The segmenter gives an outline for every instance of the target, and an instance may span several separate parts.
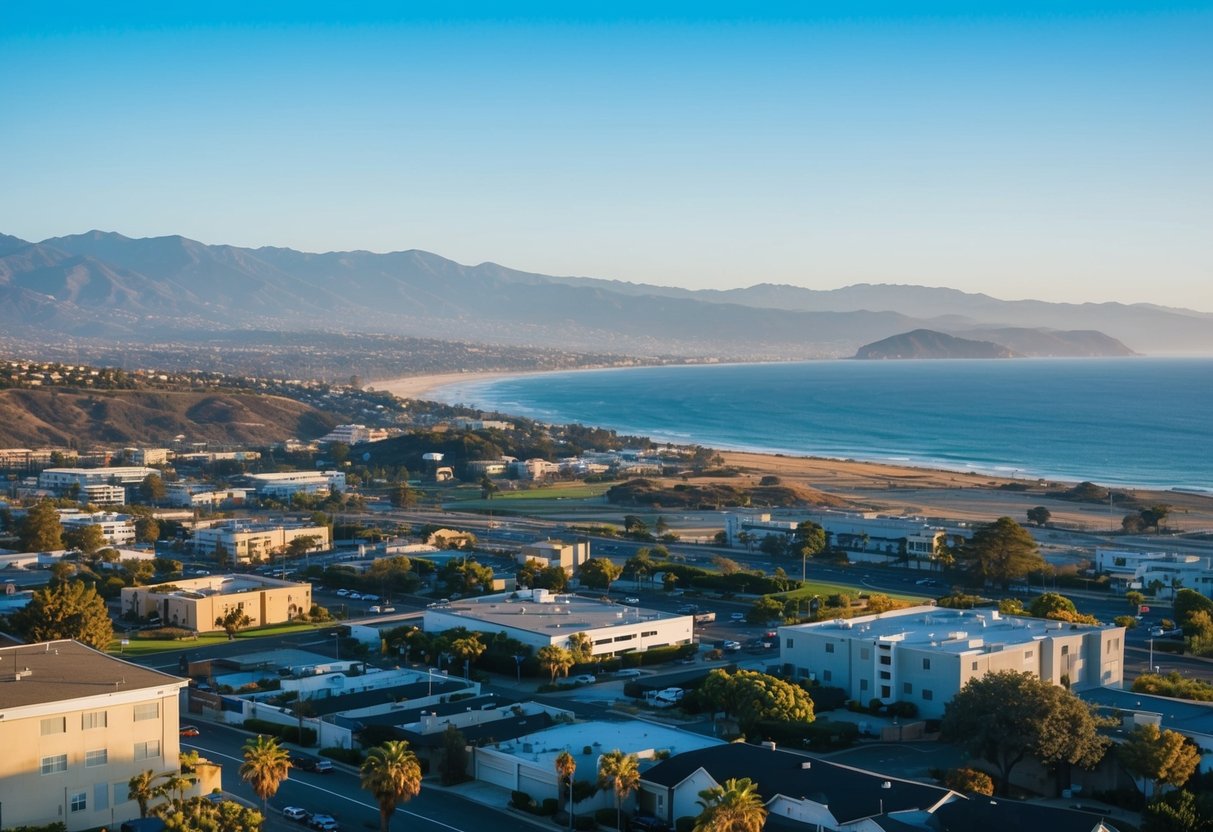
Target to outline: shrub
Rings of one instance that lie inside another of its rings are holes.
[[[530,795],[525,792],[515,790],[511,792],[510,806],[528,812],[532,809],[534,802]]]
[[[675,832],[693,832],[696,818],[692,816],[681,816],[675,820]]]
[[[197,634],[193,631],[177,627],[162,627],[154,629],[141,631],[140,637],[153,640],[174,640],[197,639]]]
[[[805,688],[814,705],[814,712],[819,713],[845,707],[847,691],[839,687],[811,686],[802,681],[800,686]]]
[[[352,765],[357,765],[361,763],[363,758],[362,752],[356,749],[348,749],[340,747],[327,747],[320,749],[319,755]]]
[[[596,829],[598,825],[596,819],[590,815],[580,815],[575,817],[574,826],[575,830],[579,830],[582,832],[591,832]]]
[[[617,816],[617,811],[613,808],[602,808],[594,811],[594,818],[599,825],[612,828],[616,828]]]
[[[541,804],[539,814],[546,816],[551,816],[557,813],[559,804],[556,798],[545,798]]]
[[[888,706],[888,712],[890,716],[894,716],[902,718],[911,719],[918,715],[918,706],[912,702],[896,702]]]
[[[822,751],[836,750],[850,747],[858,738],[859,732],[857,724],[849,722],[835,722],[819,719],[811,723],[795,722],[761,721],[755,726],[755,734],[774,741],[779,744]]]
[[[989,775],[982,771],[971,768],[963,767],[952,769],[946,772],[943,778],[943,782],[946,787],[963,794],[977,794],[992,796],[994,792],[993,782]]]
[[[305,746],[312,746],[317,740],[316,730],[309,728],[304,728],[301,737],[298,726],[281,724],[254,718],[244,719],[243,728],[258,733],[276,737],[284,741]]]

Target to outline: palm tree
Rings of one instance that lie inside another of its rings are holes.
[[[697,817],[693,828],[694,832],[760,832],[765,824],[767,811],[755,784],[748,778],[726,780],[723,786],[718,786],[699,792],[700,798],[698,803],[704,808]]]
[[[128,797],[137,801],[141,818],[147,818],[150,801],[157,796],[157,790],[153,785],[158,776],[154,771],[149,769],[131,777],[128,783]]]
[[[633,754],[626,754],[617,749],[601,756],[599,763],[599,785],[603,788],[610,787],[614,793],[617,812],[617,830],[622,831],[621,808],[622,802],[638,786],[640,777],[637,756]]]
[[[249,782],[253,790],[262,800],[264,814],[266,809],[268,798],[275,795],[281,782],[287,778],[291,765],[288,752],[278,744],[278,739],[259,735],[244,744],[243,749],[244,762],[239,769],[240,776],[245,781]]]
[[[560,786],[568,789],[569,811],[569,826],[570,832],[573,828],[573,809],[572,788],[573,778],[576,768],[575,758],[567,750],[560,753],[555,760],[554,764]]]
[[[182,805],[185,800],[185,791],[195,782],[195,778],[175,772],[165,774],[163,781],[155,791],[159,794],[167,797],[175,795],[175,805]]]
[[[380,832],[388,832],[392,814],[399,802],[408,801],[419,793],[421,786],[421,770],[416,756],[409,750],[407,741],[388,741],[382,745],[371,749],[360,767],[361,787],[373,794],[380,806]]]
[[[485,645],[475,634],[467,637],[454,640],[450,646],[450,651],[463,660],[465,669],[465,679],[469,676],[470,663],[480,657],[487,650]]]
[[[553,685],[558,672],[567,675],[569,669],[573,666],[574,660],[570,651],[557,645],[548,645],[539,649],[536,655],[540,666],[549,671]]]
[[[568,641],[569,646],[568,648],[572,655],[575,662],[585,662],[590,660],[593,647],[593,642],[589,635],[583,632],[570,634]]]

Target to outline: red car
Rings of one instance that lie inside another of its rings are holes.
[[[197,727],[190,725],[181,726],[180,731],[180,736],[185,737],[196,737],[200,735],[200,731]]]

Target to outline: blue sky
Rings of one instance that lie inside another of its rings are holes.
[[[1213,2],[813,3],[738,6],[584,3],[574,17],[556,4],[411,4],[385,4],[233,3],[66,3],[11,0],[0,5],[0,231],[33,240],[98,228],[139,236],[179,233],[209,243],[288,246],[305,250],[422,248],[469,264],[489,260],[522,269],[712,289],[772,281],[826,289],[863,281],[941,285],[1008,298],[1156,303],[1213,310]]]

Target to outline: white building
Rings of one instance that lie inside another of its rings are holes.
[[[352,445],[380,441],[389,437],[388,430],[380,428],[370,428],[360,424],[339,425],[317,441],[322,444],[339,442],[348,445]]]
[[[99,527],[108,545],[119,546],[133,544],[136,539],[134,516],[109,512],[89,513],[59,509],[61,523],[65,530],[94,526]]]
[[[241,505],[255,494],[254,489],[244,488],[227,488],[217,489],[202,483],[175,482],[166,484],[166,494],[165,501],[171,506],[212,509],[223,505]]]
[[[259,496],[269,497],[278,499],[289,498],[296,494],[305,494],[326,495],[334,491],[344,491],[346,487],[346,478],[344,473],[336,471],[323,472],[286,472],[255,474],[247,475]]]
[[[161,474],[157,469],[145,467],[129,466],[125,467],[83,468],[47,468],[40,472],[38,480],[38,487],[52,491],[59,496],[63,496],[73,489],[83,493],[87,486],[136,486],[143,482],[149,474]]]
[[[509,470],[512,475],[523,481],[540,480],[557,474],[561,471],[559,464],[538,458],[524,460],[516,460],[510,463]]]
[[[123,455],[132,465],[145,466],[163,465],[168,463],[170,455],[169,449],[163,448],[132,448],[124,448]]]
[[[791,668],[793,675],[847,690],[849,698],[867,703],[876,698],[886,703],[912,702],[923,717],[941,717],[945,706],[969,680],[1002,670],[1028,671],[1053,684],[1067,683],[1075,692],[1102,686],[1121,687],[1123,680],[1124,627],[1092,625],[1001,615],[995,610],[955,610],[922,606],[867,616],[783,627],[779,629],[782,662]]]
[[[531,560],[537,561],[545,567],[560,565],[570,576],[590,557],[590,541],[582,539],[571,543],[555,540],[541,541],[523,545],[514,558],[521,565]]]
[[[950,530],[912,518],[889,517],[871,513],[822,511],[799,515],[795,520],[776,520],[768,513],[747,512],[725,514],[725,531],[731,546],[743,546],[742,533],[747,533],[750,543],[762,541],[768,534],[792,538],[801,522],[809,521],[820,525],[827,534],[830,545],[857,554],[869,553],[892,557],[905,556],[912,560],[929,560],[933,558],[939,545],[949,533],[968,533],[961,530]]]
[[[424,629],[428,632],[439,632],[463,626],[470,630],[495,633],[502,632],[537,649],[548,645],[569,646],[569,637],[576,633],[586,633],[593,642],[592,656],[610,656],[664,646],[691,643],[693,617],[614,604],[580,596],[554,595],[542,588],[511,593],[463,599],[451,604],[427,609],[424,615]]]
[[[1097,572],[1109,575],[1115,587],[1125,590],[1147,590],[1152,586],[1162,586],[1162,595],[1172,595],[1175,590],[1181,588],[1193,589],[1206,596],[1213,596],[1213,568],[1208,558],[1190,554],[1112,550],[1097,548],[1095,566]]]
[[[331,548],[331,529],[327,526],[319,525],[258,522],[246,519],[232,519],[218,522],[208,527],[195,529],[193,537],[194,550],[201,554],[213,554],[220,545],[236,563],[262,560],[280,552],[298,537],[316,537],[312,551],[321,551]]]

